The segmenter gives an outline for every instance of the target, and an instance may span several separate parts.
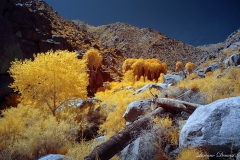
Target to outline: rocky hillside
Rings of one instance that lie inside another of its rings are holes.
[[[125,58],[133,57],[138,58],[142,57],[143,58],[156,58],[167,63],[169,67],[169,69],[174,70],[176,61],[181,61],[185,63],[189,61],[195,62],[197,66],[202,60],[207,58],[211,53],[181,42],[177,40],[169,38],[155,30],[148,28],[138,28],[125,23],[121,23],[119,22],[112,24],[95,27],[89,25],[81,21],[74,20],[75,24],[84,29],[96,40],[96,42],[102,46],[109,48],[114,48],[122,52]]]

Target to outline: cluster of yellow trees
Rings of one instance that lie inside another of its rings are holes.
[[[131,71],[131,75],[132,73],[137,81],[138,80],[143,76],[143,77],[148,79],[149,80],[158,80],[159,77],[161,73],[166,74],[167,72],[167,65],[164,61],[163,64],[160,60],[156,59],[145,59],[145,60],[141,58],[139,59],[129,58],[124,61],[122,67],[124,73],[127,73],[127,71]]]

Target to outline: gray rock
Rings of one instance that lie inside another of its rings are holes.
[[[120,154],[121,159],[126,160],[139,160],[139,147],[141,137],[140,139],[140,137],[138,138],[123,149]]]
[[[168,84],[160,83],[158,84],[148,84],[141,88],[136,90],[133,94],[136,95],[134,94],[143,93],[145,90],[155,88],[161,91],[166,90],[168,88]]]
[[[233,50],[238,47],[240,47],[240,42],[236,42],[232,44],[229,46],[230,49]]]
[[[203,70],[199,70],[198,72],[198,76],[204,78],[205,76],[205,74]]]
[[[62,159],[67,160],[76,160],[76,159],[66,156],[59,154],[50,154],[48,155],[47,155],[38,159],[39,160],[64,160]]]
[[[225,65],[228,67],[232,65],[236,66],[240,65],[240,54],[235,54],[231,55],[228,59],[224,61]]]
[[[179,75],[170,74],[166,74],[165,76],[164,74],[163,80],[164,78],[163,83],[164,83],[172,85],[174,85],[178,82],[184,78],[185,77],[183,77]]]
[[[124,114],[123,115],[124,119],[128,122],[132,122],[136,120],[141,116],[148,111],[152,110],[152,99],[148,99],[140,101],[135,101],[129,104]]]
[[[239,97],[235,97],[223,99],[218,100],[210,104],[197,108],[194,112],[189,118],[181,131],[180,135],[179,146],[182,147],[192,147],[199,146],[207,149],[211,152],[216,153],[220,151],[227,153],[231,151],[231,146],[233,145],[233,151],[240,149],[240,107],[240,95]]]
[[[134,91],[134,87],[133,86],[129,86],[124,89],[128,90],[133,89]]]
[[[219,65],[214,62],[212,62],[206,69],[205,67],[204,73],[206,74],[208,72],[213,72],[215,70],[220,68],[220,65]]]

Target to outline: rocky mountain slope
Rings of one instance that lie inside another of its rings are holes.
[[[196,62],[194,63],[199,64],[202,60],[207,58],[211,53],[181,42],[177,40],[169,38],[155,30],[148,28],[138,28],[125,23],[121,23],[119,22],[107,25],[100,26],[96,27],[91,26],[81,21],[73,21],[80,27],[85,29],[96,41],[99,45],[106,47],[114,48],[122,52],[125,58],[135,57],[136,58],[156,58],[167,63],[170,70],[175,70],[175,64],[177,61],[181,61],[185,63],[189,61]]]

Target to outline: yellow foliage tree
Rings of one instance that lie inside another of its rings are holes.
[[[142,75],[145,79],[152,80],[158,80],[159,77],[161,73],[167,74],[167,65],[165,62],[161,63],[161,61],[157,59],[145,59],[139,58],[141,59],[137,59],[129,58],[131,59],[126,59],[123,63],[122,68],[124,73],[127,73],[127,71],[132,70],[133,72],[133,74],[137,81],[140,80],[140,79]]]
[[[187,70],[189,74],[191,74],[195,67],[195,64],[191,62],[187,62],[189,63],[186,63],[185,67]]]
[[[97,72],[96,72],[100,66],[102,62],[102,57],[99,51],[98,51],[94,49],[90,49],[84,54],[83,59],[84,60],[88,61],[87,62],[88,69],[90,70],[89,75],[89,89],[88,87],[90,95],[94,94],[96,91],[98,86],[97,85],[97,80],[99,77],[97,76]]]
[[[97,70],[100,65],[101,65],[102,61],[102,57],[100,53],[98,53],[100,52],[94,49],[90,49],[84,54],[83,59],[87,60],[87,65],[89,69],[94,70],[92,69]]]
[[[176,64],[176,70],[175,68],[176,72],[182,71],[180,70],[183,70],[183,63],[180,61],[179,60]]]
[[[47,105],[51,111],[54,116],[56,111],[60,107],[63,102],[75,98],[86,98],[87,94],[88,78],[86,71],[86,61],[77,59],[77,54],[73,52],[59,50],[55,52],[51,51],[34,55],[34,60],[15,61],[11,63],[11,68],[10,66],[9,72],[14,81],[10,86],[10,88],[14,88],[14,92],[19,92],[21,95],[21,102],[24,104],[29,104],[36,106],[40,106]]]

